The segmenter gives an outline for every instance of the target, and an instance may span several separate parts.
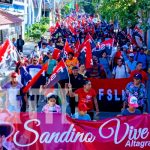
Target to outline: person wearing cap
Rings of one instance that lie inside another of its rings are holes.
[[[142,112],[138,109],[137,108],[139,107],[138,103],[138,99],[134,96],[129,96],[128,99],[128,108],[124,109],[121,113],[122,116],[136,115],[140,115],[141,113]]]
[[[83,87],[78,89],[74,92],[73,93],[71,84],[67,85],[69,86],[69,92],[70,96],[75,97],[79,98],[78,99],[78,104],[83,103],[85,103],[86,104],[88,108],[87,112],[90,116],[92,121],[94,117],[94,104],[95,106],[97,115],[99,113],[99,109],[97,101],[96,94],[95,90],[92,88],[91,83],[89,80],[85,80],[84,83]]]
[[[2,88],[2,89],[6,90],[6,91],[8,95],[8,99],[6,101],[6,108],[11,112],[20,112],[21,108],[21,90],[23,86],[22,84],[18,82],[18,78],[17,80],[18,74],[16,72],[12,72],[10,75],[10,81],[3,85]]]
[[[46,63],[48,63],[48,68],[46,74],[47,77],[50,77],[51,73],[52,75],[53,69],[56,67],[57,63],[57,62],[54,58],[53,60],[52,52],[48,52],[47,54],[48,60],[47,58]]]
[[[134,53],[130,53],[128,56],[128,60],[126,61],[125,62],[126,65],[128,69],[128,70],[129,75],[132,71],[136,69],[136,65],[137,63],[134,59]]]
[[[78,57],[74,57],[74,53],[70,52],[68,54],[68,58],[65,62],[67,67],[68,67],[68,71],[70,75],[72,72],[72,67],[77,66],[79,66],[79,62],[77,58]]]
[[[148,77],[145,71],[142,70],[142,66],[143,66],[142,62],[137,62],[136,67],[137,68],[130,73],[130,78],[133,79],[135,74],[141,74],[142,76],[142,81],[145,85],[148,80]]]
[[[83,120],[90,121],[91,119],[89,114],[87,114],[88,109],[89,109],[85,103],[80,103],[78,106],[78,112],[75,113],[72,117],[72,118],[80,120]]]
[[[50,113],[54,112],[61,113],[61,107],[60,106],[56,104],[58,97],[55,95],[48,95],[47,98],[47,104],[42,108],[42,112],[46,113]]]
[[[127,105],[128,101],[128,97],[133,96],[135,96],[137,98],[138,102],[138,106],[140,106],[137,108],[141,110],[141,112],[146,112],[147,102],[146,98],[147,98],[145,86],[142,82],[142,75],[137,73],[137,74],[134,75],[133,82],[129,82],[126,87],[124,95],[124,98],[123,109],[125,109]]]

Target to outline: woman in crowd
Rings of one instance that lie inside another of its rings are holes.
[[[80,64],[79,66],[79,70],[78,73],[81,74],[84,78],[88,78],[89,77],[89,73],[86,69],[84,64]]]

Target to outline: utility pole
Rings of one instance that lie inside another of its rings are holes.
[[[44,11],[43,15],[45,18],[45,0],[44,1],[44,5],[43,3],[44,7]]]
[[[38,14],[36,20],[37,21],[39,22],[41,18],[42,5],[42,0],[39,0],[38,7],[39,5]]]

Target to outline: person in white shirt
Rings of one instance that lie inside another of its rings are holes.
[[[11,78],[11,80],[2,86],[2,89],[6,90],[6,91],[8,95],[8,99],[6,101],[6,105],[7,109],[11,112],[20,112],[21,108],[21,94],[20,96],[21,89],[23,86],[22,84],[18,82],[18,78],[17,80],[18,74],[16,72],[12,72],[10,76]]]
[[[127,66],[123,64],[123,60],[122,59],[118,59],[117,62],[117,66],[113,68],[112,77],[116,79],[123,78],[127,78],[128,76],[128,70]]]
[[[43,55],[44,51],[46,54],[49,50],[47,47],[47,43],[42,43],[42,48],[41,46],[40,51]]]

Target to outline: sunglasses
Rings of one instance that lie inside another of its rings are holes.
[[[142,79],[134,78],[134,80],[140,80]]]
[[[49,102],[56,102],[56,100],[49,100]]]

